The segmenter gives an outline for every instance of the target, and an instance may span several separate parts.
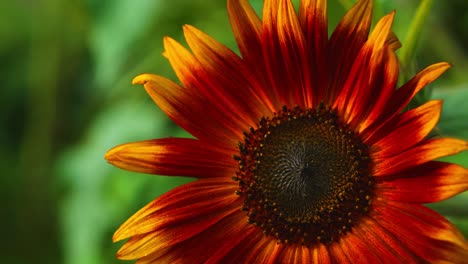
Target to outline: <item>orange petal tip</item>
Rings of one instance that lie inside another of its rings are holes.
[[[132,81],[132,84],[135,85],[139,84],[140,85],[144,85],[146,83],[155,79],[156,75],[147,73],[136,76]]]
[[[137,158],[138,154],[139,153],[135,153],[135,151],[130,151],[132,150],[127,147],[131,144],[123,144],[116,146],[111,149],[105,154],[104,158],[111,164],[120,168],[127,169],[127,170],[131,168],[130,160]]]
[[[129,221],[133,218],[130,218],[130,219],[119,227],[118,230],[116,230],[112,237],[112,241],[115,243],[123,240],[135,235],[135,234],[137,230],[129,228],[129,223],[131,223],[131,221]]]
[[[184,32],[186,30],[192,30],[195,28],[193,26],[188,24],[184,24],[182,28],[183,28]]]
[[[447,62],[441,62],[439,63],[433,64],[433,66],[435,66],[439,68],[441,68],[439,69],[445,71],[453,66],[451,65],[453,64],[451,64]]]
[[[112,237],[112,240],[114,243],[122,240],[128,237],[129,236],[125,236],[122,231],[122,227],[120,227],[114,234]]]
[[[166,37],[163,37],[163,43],[165,48],[166,46],[171,44],[172,43],[176,42],[174,39],[168,36],[164,36]]]
[[[119,241],[123,240],[123,238],[117,234],[117,231],[112,237],[112,241],[115,243]]]
[[[433,71],[438,74],[439,77],[441,75],[450,68],[452,67],[452,64],[451,64],[447,62],[441,62],[439,63],[433,64],[430,66],[428,67],[433,67]]]
[[[105,160],[106,160],[110,163],[118,159],[118,152],[120,151],[121,147],[122,146],[117,146],[113,148],[106,152],[105,157],[104,155]]]

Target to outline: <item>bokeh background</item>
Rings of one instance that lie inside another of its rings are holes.
[[[237,50],[230,30],[224,0],[191,1],[187,0],[116,0],[112,1],[84,0],[16,0],[0,2],[0,74],[1,80],[0,101],[0,157],[1,179],[0,192],[2,196],[0,258],[2,263],[63,263],[70,264],[125,263],[115,259],[114,255],[121,243],[113,244],[111,238],[114,230],[138,209],[162,193],[191,179],[172,177],[162,177],[128,172],[109,166],[102,157],[109,148],[124,142],[171,136],[188,136],[162,113],[140,87],[132,87],[130,79],[143,72],[157,73],[176,79],[167,61],[162,56],[162,37],[168,35],[182,41],[182,24],[192,24],[210,34],[233,49]],[[435,133],[468,139],[468,1],[463,0],[435,1],[430,15],[425,23],[415,56],[408,66],[408,72],[412,74],[430,64],[441,61],[449,61],[455,66],[429,89],[430,93],[420,95],[415,105],[432,97],[445,98],[443,117]],[[379,17],[394,9],[398,9],[394,30],[403,42],[420,0],[376,0],[375,16]],[[468,236],[468,194],[464,193],[450,200],[431,206],[449,218]],[[329,0],[330,28],[331,30],[353,0]],[[468,152],[448,159],[468,167]],[[253,4],[257,10],[261,9],[262,1],[254,0]]]

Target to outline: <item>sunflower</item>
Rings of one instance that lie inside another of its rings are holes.
[[[434,160],[468,150],[468,141],[451,138],[427,137],[439,120],[442,104],[441,100],[432,100],[414,109],[403,111],[415,95],[449,68],[449,63],[440,63],[429,66],[397,89],[399,65],[395,52],[401,45],[391,30],[394,12],[382,17],[370,34],[372,0],[360,0],[350,9],[328,39],[325,0],[301,0],[298,15],[290,0],[265,0],[261,20],[246,0],[228,0],[228,14],[240,52],[240,56],[193,26],[184,26],[184,35],[190,50],[168,37],[164,38],[165,53],[181,84],[158,75],[142,74],[133,80],[133,84],[142,84],[155,102],[173,121],[191,134],[194,138],[164,138],[124,144],[111,149],[105,157],[114,166],[135,172],[193,177],[197,180],[176,188],[154,200],[131,217],[115,232],[114,241],[130,238],[117,253],[119,259],[138,259],[138,263],[414,263],[426,262],[466,263],[468,259],[468,243],[458,230],[443,217],[422,205],[447,199],[468,189],[468,170],[459,165]]]

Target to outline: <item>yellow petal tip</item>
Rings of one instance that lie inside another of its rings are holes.
[[[106,160],[110,163],[111,163],[112,165],[113,161],[117,160],[118,152],[120,148],[119,146],[118,146],[111,149],[105,153],[104,158]]]
[[[112,242],[115,243],[121,240],[122,239],[118,239],[120,238],[114,234],[112,237]]]
[[[132,81],[132,84],[135,85],[140,84],[138,85],[143,85],[149,81],[152,81],[155,77],[157,75],[147,73],[136,76]]]
[[[168,45],[176,41],[172,38],[168,36],[164,36],[166,37],[163,37],[163,43],[166,48],[166,45]]]
[[[114,234],[112,237],[112,240],[114,243],[120,241],[124,239],[123,235],[122,237],[120,230],[121,232],[121,228],[119,228]]]
[[[443,67],[447,69],[452,67],[452,64],[447,62],[441,62],[441,67]]]

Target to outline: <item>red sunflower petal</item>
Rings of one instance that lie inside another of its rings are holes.
[[[246,240],[238,244],[227,254],[218,263],[234,264],[243,263],[249,263],[244,261],[251,255],[256,256],[257,252],[253,250],[258,247],[257,246],[264,235],[258,228],[249,229],[252,233],[248,232],[248,236]]]
[[[329,101],[332,102],[338,95],[343,86],[355,60],[359,52],[366,41],[368,36],[371,23],[372,13],[372,0],[360,0],[350,9],[340,22],[333,33],[328,43],[328,49],[327,60],[329,61],[328,66],[328,71],[330,74],[330,78]]]
[[[187,43],[200,63],[210,75],[207,79],[214,83],[213,87],[208,85],[203,87],[206,91],[206,95],[212,97],[212,100],[221,100],[222,104],[232,105],[231,109],[237,111],[237,113],[244,113],[252,120],[256,120],[265,115],[275,111],[274,105],[269,100],[267,94],[263,91],[264,87],[257,81],[258,77],[254,76],[250,70],[246,68],[244,62],[232,51],[205,33],[187,24],[184,28],[184,33]]]
[[[351,261],[348,257],[343,251],[341,247],[342,246],[341,243],[337,242],[339,243],[335,243],[328,247],[330,251],[331,255],[332,263],[341,263],[350,264],[350,260]]]
[[[277,22],[280,26],[277,28],[278,32],[278,36],[283,57],[285,74],[289,77],[289,85],[288,90],[293,93],[297,93],[294,99],[294,104],[298,104],[306,107],[314,107],[313,98],[317,102],[321,100],[314,98],[316,95],[315,91],[319,91],[318,86],[312,88],[310,73],[311,69],[309,61],[309,52],[310,48],[307,43],[294,7],[290,0],[280,0],[280,7],[278,11]]]
[[[324,95],[323,87],[326,87],[326,59],[328,35],[327,12],[327,0],[318,0],[314,1],[310,0],[304,0],[300,2],[299,13],[299,21],[305,36],[308,48],[311,51],[309,55],[310,56],[308,60],[310,69],[307,73],[310,74],[312,82],[313,100],[313,107],[322,100]]]
[[[397,237],[402,238],[400,242],[414,253],[424,260],[424,262],[433,263],[437,262],[450,263],[464,263],[468,258],[468,243],[454,226],[441,216],[433,211],[420,205],[408,204],[388,201],[384,203],[380,202],[375,207],[376,213],[373,217],[386,229]]]
[[[117,255],[122,259],[132,259],[139,258],[182,242],[208,229],[232,213],[237,211],[241,204],[239,199],[234,193],[238,186],[232,181],[224,179],[203,179],[183,185],[161,196],[140,210],[129,219],[118,229],[114,235],[113,240],[118,241],[128,237],[132,237],[119,251]]]
[[[387,157],[381,158],[376,155],[372,158],[374,162],[374,167],[373,176],[383,176],[395,174],[406,169],[443,157],[452,155],[468,150],[468,142],[458,139],[444,138],[427,140],[416,146],[406,151],[391,157]]]
[[[391,105],[393,105],[393,108],[389,108],[388,113],[397,113],[401,111],[421,89],[425,87],[430,83],[431,83],[438,78],[447,70],[452,66],[444,61],[440,63],[434,64],[426,68],[420,72],[395,92],[394,96],[391,100]]]
[[[300,257],[301,255],[301,259],[297,262],[300,263],[302,260],[302,263],[318,263],[316,262],[312,262],[312,254],[313,250],[307,247],[303,246],[301,246],[299,250],[301,250]]]
[[[255,11],[250,5],[248,0],[228,0],[227,7],[229,18],[234,35],[243,59],[250,68],[254,71],[256,76],[261,76],[266,72],[263,60],[261,36],[262,34],[262,23]]]
[[[245,104],[249,106],[253,104],[258,103],[250,97],[244,97],[234,96],[238,89],[246,89],[242,85],[247,80],[237,79],[229,80],[218,73],[219,69],[215,69],[210,65],[204,65],[191,53],[175,40],[169,38],[165,38],[164,44],[169,62],[180,80],[184,84],[185,88],[195,95],[193,98],[187,98],[186,101],[200,101],[204,108],[197,112],[198,115],[211,115],[216,116],[215,121],[222,122],[220,125],[225,126],[232,134],[237,135],[241,139],[242,132],[246,131],[257,123],[259,113],[245,106],[241,107],[240,105]],[[195,43],[201,45],[200,41],[196,41],[192,31],[186,31],[189,40],[193,47],[200,48]],[[191,120],[198,120],[195,117]],[[239,74],[236,76],[242,78]],[[221,56],[229,56],[225,54]]]
[[[382,110],[378,119],[373,124],[369,124],[361,134],[365,135],[366,134],[372,133],[378,129],[381,125],[392,119],[394,116],[399,114],[408,104],[415,95],[428,84],[434,81],[450,68],[450,64],[444,62],[442,63],[434,64],[421,71],[408,82],[400,88],[395,91],[385,106],[384,110]]]
[[[293,263],[298,263],[302,262],[309,263],[310,261],[310,259],[307,259],[310,257],[310,253],[309,252],[305,253],[303,249],[305,248],[301,245],[298,245],[296,249],[296,253],[294,255],[294,259]]]
[[[226,254],[225,250],[228,250],[239,243],[247,240],[245,235],[250,233],[254,227],[248,225],[248,224],[245,220],[245,214],[238,211],[221,220],[213,226],[189,240],[182,242],[179,244],[171,247],[161,253],[157,252],[147,257],[149,263],[213,263],[210,259],[215,260]]]
[[[372,251],[382,259],[384,263],[420,263],[423,261],[400,242],[401,239],[382,227],[376,220],[369,218],[363,218],[359,225],[353,228],[353,232],[358,236],[362,237],[361,241],[366,244],[368,249]]]
[[[257,243],[253,244],[247,252],[246,255],[241,258],[243,260],[242,261],[238,263],[267,263],[264,258],[263,261],[265,262],[258,262],[258,259],[262,257],[268,256],[268,252],[272,249],[271,244],[272,239],[262,234],[264,233],[259,232],[261,235],[259,239],[257,237]],[[255,237],[252,239],[256,240]],[[264,253],[267,252],[267,254]]]
[[[166,138],[123,144],[115,147],[107,152],[105,158],[112,164],[120,168],[131,171],[162,175],[179,176],[186,176],[202,178],[207,177],[225,177],[229,175],[233,175],[237,164],[231,156],[228,150],[211,145],[195,139],[181,138]]]
[[[233,32],[239,47],[239,49],[242,55],[243,59],[249,62],[257,63],[258,54],[261,54],[261,37],[262,23],[255,11],[250,5],[248,0],[228,0],[227,7],[229,18]]]
[[[285,245],[277,242],[277,241],[272,239],[268,237],[265,237],[267,238],[269,242],[262,252],[260,252],[255,263],[271,263],[271,264],[280,262],[280,256],[284,249],[285,251]]]
[[[391,32],[388,37],[385,44],[389,46],[391,50],[395,50],[394,51],[398,49],[402,46],[401,43],[398,38],[395,34],[394,32]]]
[[[401,172],[394,176],[382,177],[377,179],[378,187],[382,194],[387,198],[391,200],[410,203],[429,203],[441,201],[449,198],[468,190],[468,170],[458,165],[449,163],[433,161]]]
[[[372,135],[371,137],[364,140],[366,144],[371,146],[371,151],[380,158],[392,156],[402,152],[422,141],[430,133],[437,123],[441,114],[442,101],[438,100],[434,100],[428,102],[421,106],[396,116],[392,120],[388,122]]]
[[[197,138],[211,142],[217,143],[223,146],[229,146],[235,148],[242,135],[239,124],[228,118],[225,114],[215,107],[212,104],[193,89],[187,89],[180,86],[172,81],[160,76],[151,74],[143,74],[138,76],[133,80],[133,84],[142,84],[148,93],[154,101],[171,119],[185,130]]]
[[[355,125],[366,126],[374,121],[383,109],[385,104],[388,100],[395,88],[398,77],[398,63],[395,54],[385,44],[391,29],[394,13],[391,13],[380,20],[376,26],[369,39],[360,51],[349,75],[334,105],[343,117],[345,122],[359,131],[363,129]],[[371,114],[367,122],[362,123],[363,118]]]
[[[378,256],[373,249],[368,247],[368,246],[365,242],[365,237],[355,234],[354,229],[353,232],[349,234],[331,247],[341,247],[342,251],[347,257],[349,263],[377,263],[380,261],[381,257]]]
[[[385,54],[383,54],[381,63],[382,65],[376,75],[377,76],[373,87],[369,86],[368,96],[361,98],[363,105],[356,105],[357,108],[362,110],[355,115],[354,121],[355,123],[359,122],[357,129],[361,133],[366,129],[377,121],[385,110],[385,108],[394,92],[397,84],[399,71],[399,63],[396,55],[390,46],[386,46]],[[366,101],[362,100],[365,98],[367,99]],[[376,89],[377,86],[381,89]]]
[[[328,251],[328,247],[321,243],[317,245],[311,250],[312,255],[311,257],[313,261],[311,262],[314,263],[327,264],[331,264],[332,262],[329,250]]]
[[[279,257],[282,252],[284,245],[277,242],[277,240],[271,238],[263,235],[259,241],[253,246],[249,252],[245,257],[241,263],[281,263]]]
[[[268,74],[271,80],[271,88],[275,90],[280,99],[282,104],[290,107],[297,105],[303,107],[312,105],[311,83],[309,71],[308,52],[307,45],[294,8],[291,2],[287,0],[266,0],[264,4],[263,15],[263,33],[262,38],[264,45],[263,53]]]
[[[302,255],[302,248],[303,246],[299,244],[291,244],[284,248],[284,249],[279,257],[280,263],[306,263],[308,262],[303,262]]]
[[[261,236],[263,236],[262,232],[252,225],[248,225],[250,226],[244,231],[227,239],[235,239],[235,241],[223,241],[222,245],[216,252],[212,252],[212,256],[206,261],[206,264],[211,263],[213,264],[218,263],[232,264],[245,263],[244,260],[249,254],[252,254],[252,249],[255,244],[257,244]]]

